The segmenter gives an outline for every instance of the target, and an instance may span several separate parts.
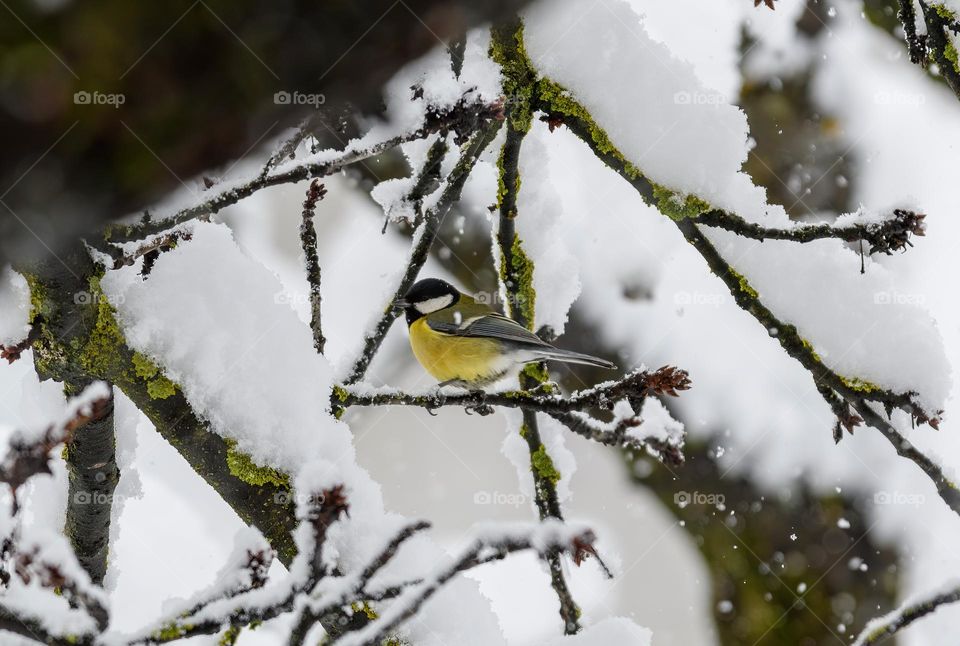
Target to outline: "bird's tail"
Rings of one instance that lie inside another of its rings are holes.
[[[579,364],[596,366],[608,369],[617,369],[616,364],[601,358],[564,349],[551,347],[552,348],[537,349],[536,356],[532,357],[529,361],[544,360],[548,360]]]

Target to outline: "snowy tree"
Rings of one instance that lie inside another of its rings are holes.
[[[452,644],[648,644],[684,640],[649,628],[648,614],[617,617],[604,600],[633,567],[618,554],[632,537],[611,535],[608,528],[630,503],[603,491],[610,514],[571,512],[579,454],[595,445],[662,501],[701,549],[714,583],[696,581],[723,643],[822,643],[789,620],[799,607],[823,640],[874,644],[940,609],[923,639],[959,617],[948,608],[960,598],[949,550],[918,548],[927,537],[959,531],[960,494],[951,457],[952,370],[960,337],[948,268],[957,269],[946,220],[956,200],[942,189],[959,136],[958,4],[902,0],[673,2],[541,0],[508,18],[499,3],[472,21],[496,23],[463,30],[402,66],[390,62],[382,115],[364,98],[345,125],[343,106],[320,108],[250,158],[199,176],[135,216],[91,217],[47,245],[25,217],[10,213],[46,250],[17,254],[5,275],[0,335],[15,412],[3,419],[1,475],[10,490],[0,509],[0,629],[25,643],[70,644],[221,643]],[[483,391],[436,385],[405,372],[410,361],[395,302],[428,272],[452,277],[541,338],[608,355],[623,367],[617,377],[528,365],[517,380]],[[397,512],[362,443],[379,426],[376,455],[396,463],[407,500],[418,501],[461,485],[449,479],[422,491],[417,476],[455,457],[452,473],[478,480],[471,505],[450,503],[474,522],[454,541],[443,517]],[[501,451],[521,477],[505,504],[522,507],[527,520],[491,520],[504,495],[446,443],[465,424],[506,429]],[[397,414],[444,420],[444,436],[411,467],[390,455],[408,442]],[[896,560],[917,562],[894,600]],[[527,635],[507,634],[510,621],[545,627]],[[489,581],[499,581],[512,607],[499,607]],[[669,594],[670,581],[648,580],[650,594]],[[786,609],[772,602],[770,587],[788,592]],[[530,582],[548,597],[524,598]],[[158,584],[165,571],[179,585]]]

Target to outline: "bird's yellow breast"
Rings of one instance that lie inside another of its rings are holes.
[[[430,328],[422,317],[409,326],[410,341],[413,353],[424,368],[439,381],[458,380],[469,382],[484,382],[500,372],[502,363],[499,343],[489,339],[454,336],[437,332]]]

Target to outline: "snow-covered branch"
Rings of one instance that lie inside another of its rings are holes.
[[[909,601],[893,611],[883,616],[870,620],[852,646],[868,646],[882,642],[919,619],[936,611],[940,606],[960,602],[960,586],[954,584],[946,588],[921,599]]]
[[[871,407],[871,403],[880,404],[889,412],[896,408],[906,412],[915,423],[928,424],[934,428],[938,427],[940,411],[926,411],[917,401],[915,392],[900,393],[885,389],[855,377],[840,375],[826,366],[810,344],[799,333],[796,326],[780,318],[764,305],[755,289],[722,255],[700,229],[697,220],[698,213],[685,213],[669,200],[664,200],[662,187],[656,185],[631,164],[589,117],[589,112],[567,95],[557,102],[555,92],[540,93],[536,105],[544,112],[557,118],[589,146],[595,155],[632,185],[647,203],[655,205],[671,218],[689,243],[699,252],[714,274],[723,281],[738,306],[752,316],[777,339],[783,349],[809,371],[822,395],[830,390],[838,396],[825,398],[838,417],[839,423],[849,430],[858,424],[858,418],[851,413],[841,414],[848,405],[869,425],[880,431],[890,442],[899,455],[914,462],[935,484],[941,497],[956,513],[960,514],[960,490],[941,468],[911,444],[886,420]],[[921,223],[916,216],[907,215],[902,227],[911,230]],[[688,195],[684,204],[695,203],[697,198]],[[551,87],[548,80],[540,80],[541,84]]]
[[[509,408],[550,415],[584,437],[606,445],[637,449],[647,448],[673,463],[682,463],[682,438],[668,441],[664,438],[637,435],[631,432],[644,424],[640,413],[646,397],[650,394],[676,396],[691,386],[687,372],[671,366],[664,366],[652,372],[641,370],[633,372],[620,379],[575,392],[565,397],[556,393],[554,387],[548,384],[539,388],[488,393],[483,391],[460,391],[450,387],[423,393],[408,393],[389,388],[373,388],[362,385],[343,385],[334,390],[338,405],[346,407],[392,405],[412,406],[433,410],[443,407],[454,406],[483,415],[492,414],[494,407]],[[593,409],[611,412],[614,420],[605,422],[588,414]],[[621,405],[626,404],[626,412]]]
[[[863,241],[869,245],[868,253],[884,253],[889,255],[895,251],[903,251],[911,245],[910,235],[924,236],[925,232],[924,220],[925,216],[905,209],[895,209],[891,217],[865,224],[857,223],[841,226],[828,224],[808,225],[800,225],[789,228],[770,228],[746,221],[736,214],[714,209],[701,214],[691,219],[698,224],[725,229],[744,237],[759,240],[785,240],[804,243],[816,240],[832,238],[850,242]]]
[[[535,550],[542,558],[554,553],[582,554],[583,550],[591,550],[595,539],[593,532],[583,527],[571,527],[556,519],[547,519],[537,525],[501,528],[495,527],[480,531],[472,543],[448,564],[439,567],[418,583],[413,585],[381,613],[379,617],[362,628],[333,642],[342,646],[372,646],[378,644],[405,621],[414,616],[426,601],[430,599],[441,587],[457,575],[487,561],[492,556],[499,558],[518,551]]]
[[[331,175],[350,165],[378,155],[403,143],[423,138],[432,133],[453,131],[459,134],[473,132],[482,124],[498,115],[502,110],[502,106],[485,104],[463,99],[449,108],[428,111],[422,123],[412,130],[370,143],[363,138],[356,140],[341,151],[325,150],[301,159],[278,165],[265,174],[259,174],[248,179],[214,184],[200,201],[170,214],[158,216],[137,224],[128,225],[114,224],[107,229],[105,239],[115,245],[139,240],[168,230],[191,219],[216,213],[226,207],[234,204],[265,188]]]
[[[14,496],[14,512],[16,512],[16,492],[29,478],[41,473],[50,473],[49,468],[50,453],[58,445],[69,440],[75,432],[86,424],[97,419],[107,411],[111,401],[111,390],[102,382],[95,382],[87,387],[68,403],[63,413],[42,430],[22,430],[16,433],[9,439],[6,454],[0,466],[0,480],[9,486]]]
[[[21,354],[32,346],[38,335],[40,330],[39,326],[31,326],[27,335],[23,340],[11,345],[6,345],[0,344],[0,359],[5,359],[8,363],[12,363],[20,358]]]
[[[898,16],[902,24],[910,58],[913,63],[924,66],[935,62],[939,74],[960,99],[960,64],[958,60],[955,40],[960,33],[960,21],[955,13],[943,3],[930,3],[925,0],[916,0],[920,8],[920,16],[925,27],[925,33],[918,33],[917,24],[917,14],[915,9],[914,0],[899,0],[900,8]]]

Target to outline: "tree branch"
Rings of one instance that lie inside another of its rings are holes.
[[[960,62],[955,45],[949,33],[960,34],[960,22],[955,14],[942,4],[936,3],[932,5],[923,0],[918,0],[926,30],[925,34],[917,34],[917,19],[913,0],[899,0],[900,8],[897,15],[902,25],[911,62],[925,68],[931,63],[936,63],[939,74],[960,100]]]
[[[517,202],[520,185],[519,159],[523,141],[530,128],[531,114],[529,105],[516,90],[531,81],[529,66],[524,66],[521,48],[522,24],[518,19],[491,29],[491,48],[505,78],[504,84],[511,97],[506,114],[506,137],[499,156],[498,197],[499,214],[496,241],[499,252],[499,279],[507,295],[505,312],[519,324],[529,329],[533,329],[535,310],[535,291],[533,287],[533,262],[527,257],[515,228],[515,219],[518,215]],[[558,473],[542,440],[535,411],[522,408],[522,422],[519,432],[528,447],[536,504],[541,521],[550,518],[562,522],[563,516],[557,492]],[[550,574],[551,583],[559,602],[559,612],[566,634],[574,634],[582,630],[579,621],[580,611],[571,593],[563,572],[560,552],[554,548],[541,554]],[[528,365],[520,375],[520,388],[548,387],[545,365]]]
[[[910,239],[911,234],[921,236],[925,235],[924,215],[902,209],[895,209],[892,217],[881,222],[843,226],[838,227],[828,224],[798,226],[786,229],[769,228],[747,221],[735,214],[714,209],[689,219],[698,224],[720,228],[737,234],[743,237],[758,240],[786,240],[805,243],[820,239],[833,238],[848,242],[864,241],[870,244],[869,254],[880,252],[890,255],[893,251],[905,250],[907,246],[912,246]]]
[[[170,229],[189,220],[205,215],[214,214],[226,207],[234,204],[267,187],[328,176],[337,173],[346,166],[380,154],[403,143],[419,139],[436,132],[470,132],[502,111],[502,106],[473,103],[462,100],[451,109],[428,113],[424,124],[415,130],[358,148],[350,146],[332,156],[328,150],[311,156],[298,163],[292,163],[273,168],[265,175],[259,174],[249,179],[218,184],[211,188],[209,194],[199,202],[168,215],[131,225],[114,224],[107,228],[104,236],[107,242],[117,244],[135,241]]]
[[[333,641],[340,646],[374,646],[380,644],[391,632],[417,613],[424,603],[456,575],[469,569],[486,560],[483,556],[485,552],[492,552],[500,558],[519,551],[534,550],[543,557],[550,554],[573,553],[586,545],[591,546],[596,538],[591,531],[584,529],[572,530],[563,526],[562,521],[549,520],[528,531],[506,532],[499,536],[481,536],[449,564],[438,569],[420,583],[409,589],[381,613],[379,617],[359,630]]]
[[[13,345],[7,346],[0,344],[0,359],[5,359],[10,364],[19,359],[22,353],[31,347],[39,334],[39,327],[31,325],[27,337],[21,341]]]
[[[314,346],[318,354],[324,354],[325,339],[322,331],[321,310],[321,271],[317,251],[317,236],[313,221],[317,203],[325,196],[326,192],[323,184],[314,179],[308,188],[304,202],[301,217],[300,235],[301,243],[305,258],[305,267],[309,289],[309,293],[311,308],[311,316],[310,325],[313,335]]]
[[[925,411],[916,401],[916,393],[896,393],[853,378],[841,376],[825,366],[810,344],[801,337],[796,327],[780,319],[760,301],[759,295],[749,284],[722,256],[700,230],[695,218],[668,213],[686,239],[702,256],[714,274],[724,282],[739,307],[754,317],[766,330],[776,330],[776,338],[784,350],[808,370],[822,395],[830,390],[847,402],[870,425],[879,430],[901,456],[913,461],[935,484],[941,497],[954,512],[960,515],[960,488],[931,460],[916,449],[895,429],[869,406],[869,402],[881,403],[889,412],[896,408],[908,413],[915,422],[927,423],[936,428],[939,423],[939,412]],[[555,100],[557,86],[544,78],[537,87],[552,90],[545,93],[538,90],[535,101],[536,107],[558,119],[587,144],[595,155],[633,186],[645,202],[663,211],[666,207],[656,196],[662,189],[650,181],[615,148],[601,128],[588,118],[589,112],[566,93],[561,101]],[[828,396],[826,401],[836,413],[839,409],[836,399]],[[854,421],[847,417],[839,419],[841,423]]]
[[[950,590],[939,592],[919,601],[907,604],[887,615],[870,621],[853,644],[853,646],[867,646],[880,643],[911,624],[915,621],[935,611],[941,606],[954,603],[960,601],[960,587],[955,587]]]
[[[70,541],[79,562],[88,573],[95,584],[101,584],[106,574],[110,535],[111,513],[114,491],[119,480],[119,471],[116,461],[113,399],[112,395],[101,405],[99,417],[85,425],[82,431],[74,433],[66,442],[66,457],[69,485],[64,532]],[[69,382],[64,385],[68,395],[75,395],[88,385]]]
[[[92,262],[85,248],[80,247],[72,254],[61,254],[65,264],[45,263],[38,267],[22,269],[37,305],[36,309],[45,313],[45,317],[31,322],[41,330],[34,347],[35,364],[41,377],[66,382],[82,382],[91,378],[102,379],[120,389],[154,425],[157,430],[244,521],[260,528],[285,564],[290,564],[296,550],[292,536],[296,521],[287,486],[271,482],[248,482],[232,472],[228,460],[232,448],[226,440],[212,431],[194,412],[180,389],[145,357],[137,355],[127,344],[113,308],[99,287],[99,270]]]
[[[423,198],[439,186],[441,164],[449,149],[446,137],[438,137],[429,148],[425,156],[423,164],[418,173],[415,181],[408,194],[403,198],[402,202],[411,206],[415,216],[412,224],[415,229],[419,227],[423,220],[424,215],[422,209]],[[385,215],[384,223],[381,233],[385,233],[392,216],[389,211]]]

